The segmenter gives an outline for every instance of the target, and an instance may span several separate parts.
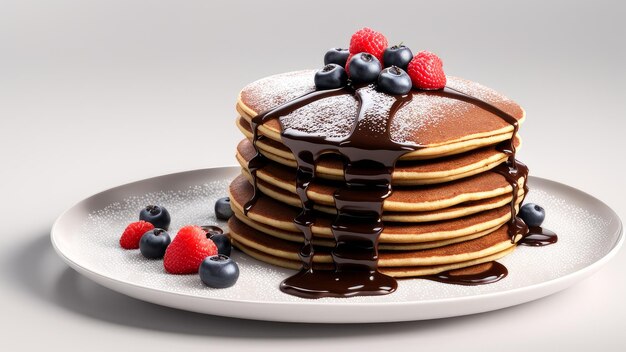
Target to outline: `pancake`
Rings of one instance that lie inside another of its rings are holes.
[[[379,239],[380,243],[404,244],[428,242],[446,240],[475,234],[500,226],[509,220],[511,215],[509,204],[508,203],[500,207],[476,213],[472,215],[449,220],[419,223],[403,223],[387,222]],[[301,212],[298,208],[292,207],[261,194],[256,203],[248,212],[247,217],[253,221],[270,227],[289,232],[299,232],[292,220]],[[243,214],[243,207],[252,195],[253,190],[250,184],[240,176],[230,185],[230,192],[231,206],[236,214]],[[334,239],[331,228],[334,219],[333,215],[320,213],[312,227],[313,235],[321,239]]]
[[[418,145],[422,147],[404,155],[400,160],[414,160],[452,155],[494,144],[511,138],[514,130],[512,125],[504,121],[500,117],[473,104],[443,96],[438,91],[419,91],[413,90],[411,101],[397,111],[390,125],[390,138],[396,142]],[[276,119],[271,119],[259,126],[259,131],[268,138],[280,142],[282,125],[309,135],[323,135],[330,138],[341,139],[350,134],[357,114],[357,99],[351,95],[340,95],[313,102],[282,117],[280,122]],[[315,70],[307,70],[276,75],[264,78],[248,85],[240,93],[237,105],[237,109],[241,116],[248,120],[262,112],[280,105],[315,89],[313,79]],[[473,82],[449,76],[447,85],[486,102],[509,114],[521,123],[525,116],[524,110],[515,102],[488,88]],[[387,94],[374,92],[379,99],[386,99]]]
[[[245,139],[238,144],[236,157],[243,171],[229,186],[230,203],[234,214],[229,220],[230,236],[233,245],[258,260],[292,269],[306,269],[283,281],[281,291],[307,298],[325,296],[378,295],[392,292],[396,281],[375,271],[395,277],[418,277],[447,272],[451,275],[493,275],[489,268],[499,270],[498,279],[507,271],[500,265],[493,267],[493,261],[512,252],[524,234],[524,225],[516,216],[526,191],[527,166],[515,161],[515,153],[522,143],[516,132],[525,118],[525,111],[513,101],[482,85],[448,75],[446,87],[438,90],[413,89],[405,95],[387,94],[377,84],[344,86],[336,89],[316,89],[313,78],[316,71],[308,70],[275,75],[251,83],[240,92],[236,107],[238,115],[236,122]]]
[[[505,256],[510,254],[515,250],[515,246],[510,248],[484,257],[462,262],[447,264],[446,265],[414,267],[396,267],[380,268],[380,272],[387,275],[398,278],[406,278],[433,275],[445,272],[453,273],[456,275],[464,275],[467,271],[468,275],[475,271],[476,267],[482,264],[491,264],[495,261]]]
[[[418,185],[442,183],[474,175],[491,169],[505,161],[507,157],[505,153],[498,151],[495,146],[489,146],[470,152],[438,159],[433,159],[426,162],[401,162],[397,163],[392,175],[392,185]],[[256,143],[262,154],[270,160],[289,167],[296,168],[296,162],[291,151],[279,143],[268,139],[261,139]],[[319,177],[330,180],[343,181],[344,177],[343,162],[339,156],[332,154],[324,154],[316,166],[316,172]],[[243,140],[237,145],[237,158],[240,164],[246,163],[257,154],[251,141]],[[521,142],[517,138],[516,145],[519,149]],[[248,130],[249,134],[249,138],[253,135]]]
[[[512,193],[512,187],[503,176],[494,172],[484,172],[474,176],[443,184],[417,187],[395,187],[393,193],[383,202],[383,211],[412,212],[430,211],[445,208],[465,202],[486,199]],[[271,185],[296,195],[296,179],[295,170],[273,163],[269,163],[257,172],[257,178]],[[334,208],[334,201],[333,194],[341,187],[341,183],[319,180],[311,183],[308,188],[308,197],[317,204]],[[238,159],[243,169],[247,170],[249,160],[242,160]],[[523,189],[523,178],[519,184]]]
[[[412,251],[379,251],[378,265],[381,270],[385,268],[398,268],[425,267],[431,269],[436,266],[456,265],[456,268],[465,266],[483,258],[489,258],[500,253],[507,253],[515,247],[515,243],[509,238],[506,227],[501,227],[491,233],[479,238],[438,248]],[[281,240],[264,234],[250,227],[233,217],[229,221],[230,234],[235,245],[242,250],[253,249],[268,256],[280,258],[300,264],[299,254],[301,246],[297,243]],[[325,264],[332,264],[332,259],[329,249],[318,247],[314,258],[314,263]]]
[[[450,239],[415,243],[379,243],[379,249],[384,250],[416,250],[440,247],[477,238],[492,232],[499,226],[479,232],[476,232],[468,235],[455,237]],[[302,244],[303,242],[303,236],[301,232],[295,232],[287,231],[276,228],[257,222],[246,216],[241,212],[236,210],[234,215],[242,222],[254,229],[263,233],[285,240]],[[330,239],[324,239],[317,236],[313,236],[312,243],[317,246],[324,247],[335,247],[337,241]]]
[[[512,194],[508,194],[485,199],[484,200],[470,201],[446,208],[429,211],[417,212],[403,212],[389,211],[382,214],[383,221],[404,222],[423,222],[444,220],[457,218],[477,213],[486,210],[494,209],[511,203],[512,199]],[[258,189],[265,195],[278,201],[291,206],[299,208],[302,205],[300,199],[294,194],[272,185],[262,180],[257,180]],[[231,198],[238,198],[240,202],[236,202],[235,206],[243,210],[243,206],[253,196],[253,187],[249,182],[250,174],[240,176],[232,182],[229,190],[231,193]],[[328,214],[336,214],[336,210],[334,207],[319,205],[313,206],[317,211]],[[524,195],[521,190],[518,196],[518,203],[522,201]],[[238,193],[245,193],[248,197],[234,196]]]
[[[464,270],[470,272],[476,266],[483,264],[490,263],[507,255],[514,251],[514,247],[498,253],[466,262],[435,266],[409,267],[381,267],[378,271],[384,274],[397,278],[406,278],[432,275],[454,270],[459,275],[463,275]],[[277,266],[295,270],[299,270],[302,265],[301,261],[287,259],[271,255],[255,249],[233,240],[233,245],[249,256],[266,263]],[[321,270],[334,270],[332,264],[322,264],[316,263],[313,268]]]

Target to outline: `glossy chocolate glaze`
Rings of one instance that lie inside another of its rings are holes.
[[[297,193],[301,201],[303,211],[293,220],[304,236],[304,244],[299,255],[303,265],[300,272],[284,281],[280,287],[283,292],[306,298],[333,297],[345,297],[359,295],[380,295],[394,292],[398,285],[394,279],[377,271],[378,257],[378,239],[384,225],[381,219],[383,202],[392,193],[391,176],[397,160],[406,153],[419,149],[421,145],[397,143],[391,139],[389,129],[395,113],[413,98],[413,94],[428,94],[466,101],[495,114],[514,127],[512,138],[500,147],[509,155],[509,161],[497,167],[497,171],[504,176],[513,188],[509,234],[513,242],[517,236],[528,233],[524,223],[515,216],[520,177],[524,178],[524,189],[529,169],[515,159],[514,139],[519,127],[517,119],[492,105],[451,88],[432,91],[414,91],[404,96],[393,96],[393,102],[382,107],[374,102],[373,95],[378,94],[372,86],[354,88],[349,86],[332,90],[314,91],[255,116],[251,123],[256,154],[248,166],[253,178],[254,196],[245,206],[245,213],[254,205],[258,195],[256,171],[267,163],[267,159],[261,154],[256,144],[259,139],[258,127],[268,120],[285,116],[301,107],[321,99],[344,94],[354,94],[359,104],[357,119],[350,134],[346,138],[334,139],[316,135],[309,135],[292,129],[282,128],[281,139],[294,155],[297,161],[296,182]],[[315,221],[314,205],[307,195],[308,186],[315,177],[315,166],[319,157],[327,152],[341,155],[344,160],[345,187],[336,191],[334,197],[338,215],[331,228],[337,244],[332,253],[335,271],[314,270],[312,265],[315,252],[311,243],[312,235],[311,227]],[[487,276],[447,278],[446,273],[427,278],[443,282],[473,285],[495,282],[506,276],[506,268],[494,262]]]
[[[506,122],[513,126],[512,138],[501,143],[497,149],[508,156],[508,161],[497,166],[493,170],[503,176],[512,187],[513,195],[510,205],[511,209],[511,218],[508,225],[508,233],[513,243],[519,236],[523,236],[528,233],[528,229],[525,223],[521,219],[516,216],[516,207],[519,195],[519,180],[523,178],[524,197],[528,193],[527,181],[529,170],[527,166],[516,159],[516,148],[514,143],[515,137],[519,130],[519,122],[515,117],[492,105],[484,101],[468,95],[458,90],[446,87],[440,91],[432,91],[432,94],[436,94],[450,98],[461,100],[475,105],[496,115]]]
[[[281,285],[283,292],[305,297],[368,295],[378,295],[393,292],[398,285],[394,279],[377,271],[378,255],[378,239],[383,229],[382,214],[384,201],[391,193],[391,175],[396,162],[402,155],[418,147],[414,145],[404,145],[393,142],[389,134],[390,122],[398,109],[409,101],[413,95],[397,96],[391,106],[381,108],[373,103],[372,95],[377,93],[370,87],[356,89],[354,93],[359,104],[357,120],[351,134],[346,138],[335,140],[317,137],[303,137],[288,130],[283,133],[283,141],[292,151],[296,157],[299,170],[305,169],[304,173],[298,171],[297,178],[298,194],[303,204],[303,213],[295,219],[301,229],[305,226],[305,246],[302,254],[303,262],[311,258],[310,228],[314,214],[311,208],[304,205],[310,201],[306,193],[307,184],[315,177],[314,164],[321,153],[330,152],[340,154],[345,160],[344,168],[346,187],[337,190],[334,195],[335,204],[338,214],[331,229],[337,243],[332,253],[336,271],[315,271],[305,265],[301,272],[285,280]],[[368,113],[380,113],[384,108],[384,126],[380,126],[368,118]],[[300,217],[304,217],[306,222],[300,221]]]
[[[499,281],[508,275],[508,269],[503,265],[495,261],[488,263],[486,263],[491,265],[486,270],[482,270],[476,273],[468,274],[454,274],[454,271],[449,271],[433,275],[422,277],[425,279],[451,284],[470,286],[489,284]]]
[[[544,246],[556,243],[558,240],[557,234],[550,230],[537,226],[530,226],[529,229],[528,234],[522,238],[518,245],[533,246]]]
[[[396,162],[402,155],[419,147],[415,145],[404,145],[392,141],[389,134],[390,122],[397,111],[411,99],[412,95],[394,97],[390,106],[382,107],[374,102],[373,95],[378,94],[371,85],[354,89],[349,87],[334,90],[313,92],[255,117],[252,121],[253,132],[265,120],[283,116],[310,102],[340,94],[354,94],[359,104],[358,118],[348,138],[330,139],[323,136],[311,136],[292,129],[282,128],[282,141],[293,153],[297,162],[296,187],[302,206],[302,212],[293,220],[304,236],[304,244],[299,254],[303,264],[302,271],[281,283],[281,291],[306,298],[332,296],[375,295],[392,293],[398,285],[394,279],[377,271],[378,253],[378,238],[383,229],[382,214],[383,201],[391,194],[391,175]],[[337,244],[332,253],[336,271],[321,271],[312,269],[314,249],[311,244],[312,234],[311,227],[315,221],[313,205],[307,194],[308,185],[315,177],[315,164],[323,153],[336,153],[344,158],[346,187],[336,191],[334,198],[338,214],[331,228]],[[372,118],[372,114],[383,114]],[[384,126],[380,126],[379,121],[383,121]]]
[[[266,157],[262,155],[257,145],[257,141],[265,137],[259,135],[258,128],[263,122],[273,118],[279,118],[286,115],[295,110],[318,100],[342,94],[349,94],[348,88],[338,88],[338,89],[318,91],[313,91],[277,107],[269,110],[254,117],[251,121],[251,128],[253,132],[253,142],[256,152],[255,156],[248,162],[248,169],[253,178],[254,194],[252,198],[244,207],[244,212],[247,216],[248,211],[255,203],[259,195],[258,191],[256,174],[258,169],[262,168],[268,161]],[[300,166],[297,171],[300,173]]]
[[[508,224],[508,233],[513,243],[528,233],[528,228],[524,221],[516,216],[516,207],[519,196],[519,185],[518,181],[522,176],[524,179],[523,187],[524,191],[524,197],[528,192],[527,181],[528,173],[528,169],[525,165],[518,161],[513,162],[508,161],[499,165],[495,168],[493,170],[505,177],[507,181],[511,186],[513,191],[510,205],[511,211],[511,218]]]
[[[209,225],[204,225],[200,227],[209,234],[207,235],[224,234],[223,229],[217,226]]]

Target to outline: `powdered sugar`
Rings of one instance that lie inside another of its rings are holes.
[[[505,102],[511,103],[512,100],[490,88],[484,86],[478,83],[474,82],[464,79],[456,77],[447,77],[448,79],[447,86],[454,89],[458,90],[468,95],[482,100],[494,105]]]
[[[246,86],[241,93],[246,105],[253,109],[259,113],[276,107],[284,103],[294,99],[308,92],[315,90],[314,77],[315,70],[303,70],[270,76],[256,81]]]
[[[319,100],[298,109],[280,119],[284,129],[292,129],[308,135],[323,136],[329,139],[340,138],[346,137],[350,132],[355,121],[358,108],[357,100],[351,95],[340,95]]]
[[[330,140],[346,138],[350,135],[356,120],[359,109],[359,105],[355,96],[348,94],[322,99],[311,103],[280,118],[284,130],[293,130],[309,136],[322,136]],[[355,132],[364,133],[368,135],[386,137],[389,112],[396,100],[394,96],[379,92],[372,85],[358,90],[364,98],[362,108],[363,114]]]
[[[381,134],[387,127],[388,121],[390,137],[394,142],[422,145],[441,143],[459,138],[467,134],[485,133],[502,128],[505,123],[501,119],[489,112],[482,113],[476,105],[456,99],[417,91],[413,91],[413,99],[398,111],[390,123],[388,120],[389,110],[396,98],[369,87],[366,92],[371,103],[364,107],[364,118],[359,127],[368,129],[375,134]],[[308,135],[323,136],[329,139],[345,138],[353,128],[359,108],[356,97],[348,94],[323,99],[304,106],[281,118],[284,127]],[[309,70],[288,73],[267,77],[249,85],[241,92],[244,103],[258,112],[268,110],[302,95],[315,90],[313,79],[315,71]],[[521,116],[521,108],[511,100],[491,89],[476,83],[456,77],[448,77],[448,86],[493,105],[516,116]]]
[[[431,95],[414,94],[411,102],[397,112],[391,124],[390,131],[391,139],[399,143],[417,142],[414,137],[419,131],[427,128],[431,129],[435,129],[443,119],[457,119],[462,117],[472,106],[454,99]]]
[[[395,102],[396,98],[387,94],[378,92],[372,87],[367,87],[360,93],[367,97],[367,104],[362,105],[363,113],[363,118],[360,122],[358,128],[362,133],[366,128],[373,135],[382,135],[386,132],[387,128],[389,112],[392,106]]]

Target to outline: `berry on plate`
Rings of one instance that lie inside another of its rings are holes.
[[[347,83],[348,77],[345,69],[337,64],[328,64],[321,70],[317,71],[314,77],[315,86],[319,90],[336,89],[345,86]]]
[[[412,87],[412,83],[410,78],[406,72],[400,68],[395,66],[394,66],[383,69],[378,78],[378,87],[388,94],[399,95],[403,95],[409,93]]]
[[[236,282],[239,276],[239,269],[237,264],[232,259],[225,255],[216,255],[207,257],[203,260],[198,271],[198,272],[203,283],[210,287],[217,288],[225,288],[233,286]]]
[[[347,61],[350,54],[348,49],[336,48],[332,48],[327,51],[324,57],[324,65],[335,64],[345,68]]]
[[[218,199],[215,204],[215,214],[217,218],[223,220],[227,220],[231,217],[233,216],[233,210],[232,210],[229,197],[225,197]]]
[[[366,27],[359,30],[352,35],[350,42],[349,51],[351,54],[355,54],[365,52],[375,56],[381,63],[383,59],[383,53],[388,46],[388,42],[385,36],[381,33]]]
[[[139,216],[140,220],[146,221],[151,223],[157,228],[168,230],[170,225],[171,219],[170,215],[166,208],[161,206],[155,205],[149,205],[142,209]]]
[[[545,219],[545,209],[537,204],[531,203],[527,203],[522,206],[519,213],[519,217],[530,227],[540,227]]]
[[[446,83],[446,77],[443,68],[443,64],[440,58],[434,54],[426,51],[422,51],[413,57],[407,68],[407,72],[411,79],[414,87],[426,90],[435,90],[444,88]]]
[[[412,59],[413,55],[410,49],[404,45],[400,44],[401,45],[395,45],[386,49],[383,54],[383,61],[384,67],[396,66],[404,70],[406,70],[409,63]]]
[[[159,259],[163,257],[168,246],[171,242],[171,238],[166,230],[158,228],[156,228],[143,234],[140,240],[139,244],[139,248],[143,256],[149,259]]]
[[[215,244],[216,245],[218,250],[218,254],[229,256],[231,255],[231,254],[232,247],[229,236],[225,234],[214,234],[210,236],[210,238]]]
[[[369,53],[364,52],[353,55],[349,62],[349,76],[353,83],[362,84],[372,83],[376,81],[381,71],[381,65],[378,59]]]
[[[181,228],[165,251],[164,260],[164,267],[167,272],[174,274],[189,274],[197,272],[200,265],[204,258],[217,254],[217,248],[214,242],[207,237],[207,232],[199,226],[191,225]]]
[[[128,225],[122,234],[120,238],[119,242],[122,248],[127,249],[138,249],[140,240],[144,233],[154,229],[154,225],[148,222],[140,220],[141,221],[134,222]]]

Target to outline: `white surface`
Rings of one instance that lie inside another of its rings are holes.
[[[527,304],[490,313],[450,319],[406,323],[336,326],[268,323],[213,317],[179,311],[135,300],[105,288],[81,276],[61,261],[50,246],[49,234],[54,218],[77,201],[101,190],[135,180],[173,172],[235,163],[233,152],[240,135],[233,124],[235,96],[245,83],[273,73],[320,66],[326,48],[345,45],[354,29],[367,25],[387,33],[391,41],[438,52],[448,73],[478,81],[509,96],[525,107],[529,117],[522,129],[525,145],[519,157],[531,167],[531,173],[579,188],[599,198],[626,218],[624,179],[626,84],[625,10],[623,2],[606,0],[588,1],[458,1],[402,2],[397,11],[385,10],[381,1],[290,1],[124,0],[5,0],[0,3],[0,212],[3,216],[0,267],[1,348],[16,350],[71,350],[114,351],[132,349],[206,351],[214,347],[273,351],[362,347],[372,350],[412,348],[460,351],[623,351],[626,347],[622,328],[626,325],[626,255],[625,250],[594,276],[559,294]]]
[[[148,204],[159,204],[166,207],[172,215],[171,233],[187,224],[216,225],[227,230],[224,223],[217,220],[210,209],[211,204],[228,192],[228,183],[241,172],[238,166],[185,172],[139,181],[103,192],[83,200],[59,217],[52,228],[51,239],[56,252],[73,268],[102,285],[135,298],[171,307],[202,313],[241,318],[288,322],[319,323],[374,323],[434,319],[486,312],[523,303],[549,295],[568,287],[595,272],[615,255],[623,244],[622,225],[617,215],[603,203],[580,191],[548,180],[531,178],[528,185],[533,191],[526,201],[543,205],[551,213],[544,225],[560,233],[561,241],[544,248],[519,247],[510,255],[498,260],[508,268],[509,276],[494,284],[479,286],[448,285],[426,280],[412,279],[399,280],[397,292],[384,296],[355,297],[348,299],[329,298],[310,300],[284,294],[278,288],[281,282],[296,272],[263,263],[234,250],[232,257],[239,264],[240,274],[237,284],[227,289],[209,289],[201,283],[197,275],[171,275],[164,271],[162,261],[145,259],[138,251],[123,250],[119,245],[119,235],[129,223],[137,219],[137,210]]]

